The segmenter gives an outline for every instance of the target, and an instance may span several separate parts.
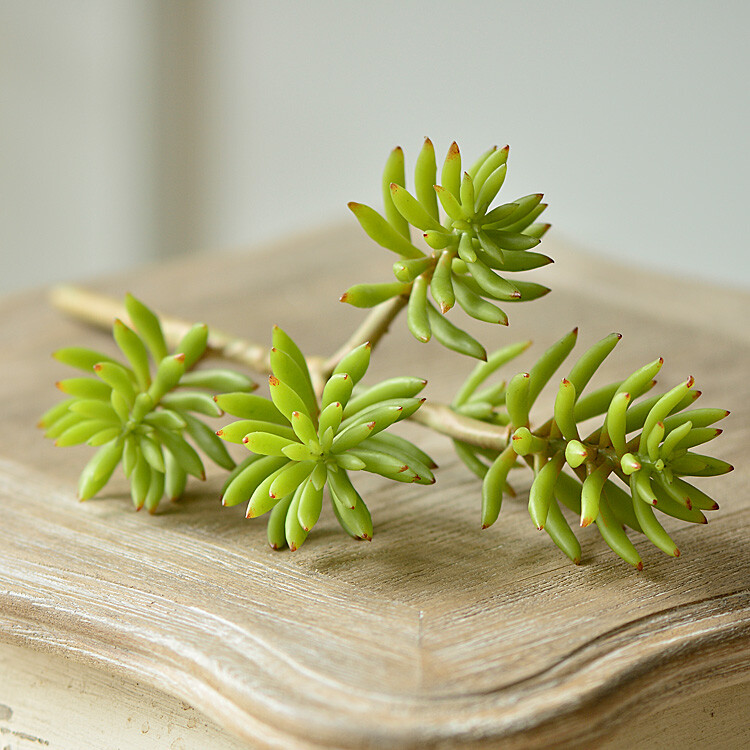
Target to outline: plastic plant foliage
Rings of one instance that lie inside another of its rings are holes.
[[[397,282],[355,285],[345,292],[341,299],[355,306],[368,307],[398,295],[408,295],[407,324],[417,341],[426,342],[433,336],[444,346],[469,356],[486,359],[485,349],[478,341],[443,317],[457,303],[470,317],[490,323],[508,325],[508,316],[493,302],[500,301],[505,303],[534,300],[549,292],[549,288],[530,281],[510,280],[502,274],[532,270],[552,262],[546,255],[530,251],[539,244],[550,224],[534,223],[547,206],[541,202],[543,194],[533,194],[490,208],[505,180],[509,147],[489,149],[464,172],[458,145],[452,142],[443,164],[439,184],[433,143],[427,138],[416,162],[413,195],[405,188],[404,152],[399,148],[393,150],[387,162],[383,177],[384,216],[364,204],[350,202],[349,207],[367,234],[380,245],[401,257],[392,267]],[[411,243],[411,226],[419,231],[432,252],[427,254]],[[428,298],[428,291],[440,310],[441,316]],[[441,222],[439,206],[444,210]]]
[[[406,439],[385,432],[391,425],[412,415],[424,401],[415,397],[427,383],[415,377],[396,377],[370,387],[353,391],[368,368],[371,348],[368,342],[355,348],[340,361],[323,388],[320,403],[315,393],[306,360],[294,342],[279,327],[275,327],[270,358],[272,373],[269,379],[271,401],[248,393],[232,393],[216,396],[216,401],[225,411],[241,419],[222,428],[217,434],[226,441],[243,443],[252,455],[231,473],[224,488],[222,500],[225,506],[248,502],[247,517],[252,518],[269,512],[268,541],[275,550],[287,545],[293,550],[299,548],[318,519],[322,508],[324,489],[327,485],[332,509],[343,529],[353,537],[370,541],[373,533],[371,516],[365,503],[353,485],[348,472],[368,471],[396,481],[432,484],[435,480],[431,470],[436,466],[430,457]]]
[[[135,328],[116,318],[113,328],[114,339],[125,358],[124,363],[99,352],[77,347],[60,349],[53,355],[61,362],[91,375],[60,380],[56,386],[69,397],[54,406],[42,416],[39,425],[58,447],[84,443],[99,448],[82,472],[79,483],[80,500],[89,499],[101,491],[121,461],[131,486],[132,500],[136,508],[154,512],[164,494],[174,501],[184,493],[188,474],[205,480],[204,465],[196,449],[186,438],[221,468],[231,470],[236,465],[224,445],[200,416],[220,417],[222,412],[208,392],[251,391],[257,386],[250,378],[233,370],[217,369],[187,372],[205,352],[208,333],[206,324],[196,324],[189,329],[171,355],[168,351],[159,320],[153,312],[131,295],[127,295],[124,306]]]
[[[362,470],[392,481],[433,484],[435,463],[423,450],[388,428],[408,418],[451,439],[458,457],[481,482],[466,478],[481,499],[477,525],[489,529],[498,519],[504,495],[517,495],[508,478],[531,472],[527,502],[531,519],[575,564],[581,562],[581,545],[570,524],[574,516],[582,529],[593,526],[618,557],[640,570],[643,564],[635,543],[642,536],[670,557],[680,553],[654,511],[688,523],[703,523],[718,504],[692,482],[732,471],[729,463],[694,450],[721,434],[714,424],[728,415],[726,409],[693,407],[699,395],[691,376],[662,394],[651,395],[663,360],[657,359],[614,382],[589,388],[589,383],[622,337],[614,332],[589,348],[559,374],[576,344],[576,328],[547,349],[529,369],[488,384],[490,378],[529,348],[530,341],[509,344],[488,355],[483,345],[445,317],[455,303],[476,320],[507,326],[508,318],[496,303],[531,301],[549,292],[547,287],[514,276],[553,262],[535,249],[550,226],[536,221],[546,207],[538,193],[492,207],[506,175],[508,148],[488,150],[464,172],[457,144],[451,144],[439,175],[433,145],[427,138],[415,163],[413,193],[406,189],[403,150],[391,152],[383,174],[383,214],[357,202],[348,205],[369,237],[399,257],[392,267],[396,281],[354,284],[340,300],[372,311],[347,341],[329,358],[305,356],[289,335],[275,326],[270,349],[181,321],[163,321],[129,294],[121,312],[132,320],[132,329],[116,318],[112,332],[126,363],[87,349],[66,348],[54,356],[90,375],[57,383],[69,397],[44,414],[40,424],[60,446],[87,443],[98,448],[81,475],[79,493],[82,500],[101,492],[120,461],[130,482],[134,505],[154,512],[165,492],[172,500],[182,495],[188,474],[206,476],[197,448],[228,474],[222,493],[223,506],[247,503],[247,518],[268,514],[267,533],[271,548],[299,550],[324,509],[326,497],[342,529],[354,538],[372,540],[374,526],[367,506],[351,479]],[[362,383],[374,348],[403,309],[410,332],[422,343],[433,337],[449,349],[480,359],[449,405],[418,397],[427,381],[400,373],[369,387]],[[233,370],[193,368],[207,351],[268,375],[270,399],[253,393],[254,380]],[[65,311],[111,325],[107,314],[92,315],[90,293],[68,289]],[[555,401],[545,422],[532,425],[529,414],[547,385]],[[222,441],[243,445],[250,455],[237,466]],[[226,414],[238,418],[214,432],[201,418]],[[413,241],[412,227],[422,234]],[[166,339],[175,344],[169,355]]]
[[[479,449],[458,441],[457,454],[482,479],[482,527],[487,528],[497,520],[511,469],[520,462],[526,463],[535,475],[528,495],[528,510],[537,529],[545,529],[555,543],[575,562],[580,562],[581,547],[560,509],[560,503],[579,516],[581,528],[594,523],[606,543],[624,560],[640,569],[642,560],[623,527],[639,532],[669,556],[679,556],[679,550],[658,521],[653,509],[689,523],[708,523],[703,511],[717,510],[719,504],[682,478],[718,476],[733,469],[727,462],[689,450],[717,437],[722,431],[711,426],[730,413],[722,408],[689,408],[702,393],[694,389],[692,376],[662,395],[647,396],[663,363],[661,358],[647,364],[623,379],[583,394],[593,375],[621,338],[612,333],[585,351],[558,385],[552,417],[532,432],[528,415],[539,394],[570,353],[578,336],[575,329],[550,347],[528,372],[517,373],[510,380],[477,392],[477,388],[493,371],[519,353],[523,345],[497,351],[486,365],[477,366],[451,405],[458,414],[470,414],[491,424],[509,425],[511,440],[498,450]],[[583,438],[581,424],[593,419],[600,422]]]

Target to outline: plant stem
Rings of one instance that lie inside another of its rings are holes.
[[[507,446],[507,440],[508,428],[490,424],[456,413],[448,405],[436,402],[426,401],[409,419],[449,437],[478,447],[501,451]]]
[[[507,428],[490,424],[458,414],[445,404],[427,401],[410,419],[446,436],[479,447],[502,451],[507,444]],[[316,357],[307,358],[317,392],[321,390],[323,385],[343,356],[353,348],[368,341],[374,347],[387,331],[391,323],[408,303],[408,296],[399,296],[374,308],[343,346],[327,360]],[[113,298],[76,286],[64,285],[53,288],[50,296],[52,304],[61,311],[79,320],[103,329],[110,329],[115,318],[129,320],[124,305]],[[269,350],[262,346],[209,327],[207,355],[222,358],[245,366],[258,373],[271,374]],[[178,318],[159,315],[167,345],[174,347],[194,324]]]
[[[373,308],[362,323],[342,346],[323,363],[322,376],[327,379],[332,373],[336,366],[347,353],[354,348],[368,341],[373,349],[388,330],[391,323],[408,303],[408,295],[400,295]]]
[[[75,318],[100,328],[110,329],[116,317],[128,321],[127,313],[123,304],[107,296],[76,286],[63,285],[52,289],[50,295],[51,302],[59,310]],[[246,366],[258,373],[270,374],[269,350],[261,345],[249,342],[210,327],[206,355],[224,358]],[[175,347],[186,333],[195,324],[178,318],[159,315],[165,338],[169,347]]]

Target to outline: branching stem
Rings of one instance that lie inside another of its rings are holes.
[[[407,305],[409,300],[408,295],[400,295],[384,302],[371,310],[362,323],[339,349],[324,362],[322,374],[325,378],[329,377],[342,358],[352,349],[364,343],[369,341],[373,350],[388,330],[392,322]]]
[[[507,428],[490,424],[458,414],[444,404],[436,402],[426,402],[410,419],[453,439],[479,447],[502,451],[507,443]],[[408,302],[408,296],[399,296],[374,308],[348,340],[338,351],[326,360],[311,356],[308,361],[316,390],[320,390],[342,357],[353,348],[369,340],[374,348],[391,324]],[[129,319],[124,305],[110,297],[80,287],[66,285],[53,288],[50,302],[59,310],[79,320],[103,329],[110,329],[115,318]],[[269,351],[266,347],[242,339],[210,327],[207,355],[233,361],[261,374],[271,374]],[[175,347],[194,323],[173,317],[159,315],[165,337],[170,347]]]
[[[507,446],[508,428],[486,423],[457,413],[447,405],[441,403],[426,401],[410,419],[446,436],[478,447],[501,451]]]
[[[76,286],[63,285],[53,288],[50,295],[51,302],[59,310],[79,320],[103,329],[111,329],[114,319],[119,318],[127,322],[129,318],[123,304],[107,296]],[[270,374],[269,350],[264,346],[238,338],[210,326],[206,355],[227,359],[243,365],[256,372]],[[165,338],[169,347],[175,347],[194,323],[177,318],[159,315]]]

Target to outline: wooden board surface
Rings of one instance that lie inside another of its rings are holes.
[[[625,337],[602,369],[602,379],[613,379],[660,355],[667,359],[660,378],[666,387],[693,373],[707,404],[733,410],[714,452],[737,466],[736,472],[706,485],[723,507],[705,528],[666,522],[683,554],[674,561],[643,541],[636,542],[646,567],[640,574],[614,556],[592,529],[582,531],[583,565],[575,567],[530,523],[523,496],[506,502],[498,524],[479,531],[479,483],[455,460],[448,441],[417,426],[404,426],[440,463],[437,486],[393,485],[369,476],[359,483],[376,523],[373,543],[353,543],[327,514],[299,552],[274,553],[265,544],[265,520],[245,521],[242,508],[223,509],[216,501],[221,475],[190,486],[187,498],[152,517],[132,511],[123,480],[113,483],[104,497],[80,505],[75,499],[76,478],[90,448],[56,449],[33,426],[40,413],[58,399],[52,383],[67,373],[48,353],[67,344],[111,350],[107,335],[62,318],[47,306],[43,291],[3,299],[0,331],[3,426],[0,441],[0,637],[9,644],[61,655],[149,685],[188,703],[237,737],[264,746],[335,747],[397,747],[426,746],[580,747],[624,732],[629,722],[750,680],[750,472],[742,455],[750,440],[750,371],[749,295],[691,282],[677,282],[590,258],[549,240],[544,247],[557,263],[533,274],[555,290],[541,302],[509,306],[510,329],[468,326],[491,348],[530,336],[536,344],[511,372],[521,369],[568,328],[581,325],[581,348],[615,329]],[[264,252],[191,259],[96,283],[95,289],[120,295],[128,289],[164,312],[206,322],[265,343],[277,322],[311,352],[332,352],[363,315],[336,302],[351,282],[387,280],[392,257],[349,227],[300,237]],[[400,320],[375,355],[369,378],[409,373],[429,378],[427,397],[448,400],[473,363],[436,345],[411,341]],[[750,708],[744,699],[737,708],[739,733],[750,724]],[[553,400],[547,393],[540,400],[540,416]]]

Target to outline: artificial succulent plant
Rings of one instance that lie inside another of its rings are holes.
[[[531,519],[577,564],[582,548],[564,513],[575,513],[582,528],[595,524],[604,540],[621,558],[640,569],[643,563],[631,537],[640,533],[669,556],[680,554],[653,511],[698,524],[719,505],[683,477],[711,477],[732,470],[728,463],[691,450],[722,432],[711,425],[729,413],[721,408],[689,409],[699,394],[690,377],[662,395],[648,396],[663,361],[659,358],[616,382],[583,392],[620,339],[619,333],[609,335],[586,350],[559,382],[549,420],[533,427],[528,416],[539,395],[575,347],[577,329],[557,340],[529,370],[488,386],[484,381],[527,349],[531,342],[512,343],[487,356],[485,346],[445,317],[455,303],[476,320],[507,326],[507,316],[495,303],[534,300],[550,291],[543,285],[506,276],[539,268],[552,259],[534,250],[550,226],[537,220],[546,207],[537,193],[492,207],[506,176],[508,148],[490,148],[464,172],[458,145],[451,144],[438,178],[434,146],[426,139],[415,165],[413,194],[406,189],[403,151],[393,150],[383,172],[383,215],[359,202],[348,204],[367,235],[399,257],[392,268],[396,281],[352,285],[340,299],[355,306],[376,308],[348,341],[329,358],[305,357],[292,339],[277,326],[270,349],[224,336],[213,351],[269,375],[270,400],[250,392],[256,386],[248,377],[229,370],[191,370],[206,350],[208,331],[199,324],[175,340],[175,352],[169,355],[158,317],[130,295],[124,304],[134,328],[115,320],[114,337],[127,362],[121,364],[103,354],[73,347],[56,352],[57,358],[92,375],[58,383],[70,397],[44,414],[41,424],[60,446],[86,442],[99,448],[82,472],[79,493],[83,500],[99,492],[122,460],[136,506],[154,511],[164,493],[174,498],[182,493],[187,475],[204,476],[203,465],[190,440],[229,474],[221,497],[225,506],[247,502],[247,517],[268,514],[268,540],[273,548],[298,549],[320,517],[326,490],[339,525],[354,538],[372,539],[371,514],[349,475],[364,470],[400,482],[434,483],[434,462],[423,450],[386,429],[407,417],[451,438],[459,459],[482,480],[480,524],[485,529],[497,520],[504,494],[516,494],[507,479],[513,468],[527,465],[533,475],[527,499]],[[373,348],[404,307],[409,331],[423,343],[433,337],[446,347],[481,360],[448,406],[416,397],[427,381],[399,374],[367,388],[361,384]],[[198,417],[225,413],[239,418],[215,432]],[[251,455],[236,466],[221,440],[244,445]],[[413,242],[412,226],[423,236]]]

